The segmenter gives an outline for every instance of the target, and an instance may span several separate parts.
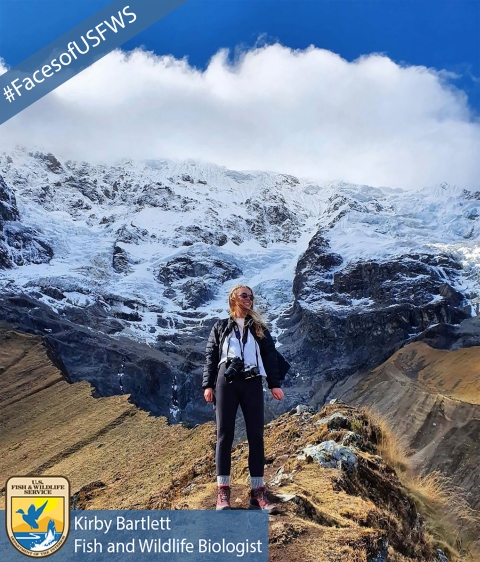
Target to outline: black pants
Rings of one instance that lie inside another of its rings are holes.
[[[245,380],[234,379],[230,384],[225,380],[224,373],[226,368],[225,363],[220,366],[215,392],[215,402],[217,430],[216,459],[216,469],[217,475],[230,475],[231,463],[231,450],[234,438],[235,420],[239,404],[245,420],[249,450],[248,465],[251,477],[262,477],[264,473],[264,442],[263,438],[264,422],[264,403],[262,377],[258,376]]]

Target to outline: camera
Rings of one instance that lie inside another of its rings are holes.
[[[228,383],[232,382],[235,377],[239,377],[242,372],[244,368],[244,364],[243,360],[239,357],[234,357],[227,362],[227,367],[224,375]]]
[[[252,366],[243,371],[245,380],[251,378],[255,377],[259,375],[260,375],[260,371],[258,367],[259,366]]]

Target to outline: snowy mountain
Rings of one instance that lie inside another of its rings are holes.
[[[255,290],[257,308],[262,309],[293,368],[288,379],[292,404],[299,400],[322,403],[335,382],[358,370],[378,365],[407,342],[421,338],[441,324],[457,324],[477,312],[480,289],[480,193],[445,184],[414,192],[333,182],[321,184],[283,174],[260,172],[239,172],[195,161],[122,161],[110,166],[60,160],[51,154],[19,148],[0,158],[0,319],[46,336],[52,355],[69,380],[88,379],[102,396],[127,391],[139,406],[177,420],[201,421],[210,415],[201,398],[200,375],[206,337],[213,322],[226,313],[226,296],[233,285],[243,281]],[[289,400],[273,405],[276,413],[289,407]]]

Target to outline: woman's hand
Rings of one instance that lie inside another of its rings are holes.
[[[277,400],[281,400],[284,396],[284,394],[281,388],[272,388],[271,391],[272,396]]]
[[[212,402],[213,400],[213,389],[211,388],[206,388],[204,391],[204,397],[207,403],[208,402]]]

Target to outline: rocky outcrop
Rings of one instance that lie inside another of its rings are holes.
[[[3,227],[3,232],[0,232],[0,251],[3,256],[0,265],[4,269],[33,264],[48,263],[53,257],[53,250],[41,237],[39,233],[34,229],[22,225],[18,222],[5,223]]]
[[[162,264],[156,274],[157,280],[166,287],[164,294],[184,309],[195,309],[205,304],[214,298],[220,285],[231,279],[239,277],[242,273],[241,269],[231,260],[221,256],[217,256],[209,252],[188,251]]]
[[[438,349],[446,349],[453,350],[475,346],[480,346],[480,316],[477,315],[466,319],[459,324],[452,325],[442,322],[429,327],[419,338],[432,347]]]
[[[133,259],[127,251],[122,247],[116,243],[113,250],[112,264],[113,268],[116,273],[121,273],[127,275],[133,271],[133,265],[138,261]]]
[[[217,230],[212,230],[196,225],[190,225],[188,226],[181,226],[176,228],[175,231],[179,235],[182,247],[183,246],[191,246],[197,242],[201,242],[205,244],[210,244],[221,247],[227,243],[228,239],[226,234]]]
[[[0,269],[8,269],[18,266],[32,264],[48,263],[53,256],[53,250],[35,229],[24,226],[19,221],[20,217],[15,198],[12,190],[8,188],[2,176],[0,176]]]
[[[52,360],[64,374],[66,380],[72,382],[86,380],[94,387],[98,396],[109,396],[121,394],[130,394],[133,402],[145,410],[157,415],[162,415],[175,422],[176,403],[172,390],[176,376],[183,372],[184,359],[170,349],[168,356],[163,352],[127,338],[114,339],[106,334],[119,331],[124,328],[119,321],[110,317],[100,305],[95,305],[81,311],[75,308],[65,307],[63,313],[55,314],[47,306],[25,295],[2,299],[0,310],[0,319],[31,334],[45,334],[45,340]]]
[[[288,356],[314,379],[337,381],[357,371],[375,367],[415,336],[424,337],[423,333],[430,325],[440,323],[456,324],[470,316],[462,308],[464,297],[450,285],[462,267],[452,257],[440,255],[402,255],[386,260],[367,260],[344,264],[341,256],[332,252],[328,242],[320,231],[312,238],[307,250],[298,261],[293,285],[294,305],[277,323],[283,329],[282,341],[287,342]],[[328,391],[328,384],[322,384],[311,400],[320,405]]]
[[[116,231],[117,239],[116,241],[128,244],[133,244],[138,245],[148,239],[149,233],[147,229],[138,227],[132,223],[129,226],[125,225]]]
[[[15,221],[19,220],[19,214],[16,203],[15,197],[13,193],[8,187],[5,182],[2,176],[0,176],[0,229],[5,221]]]
[[[249,231],[262,246],[266,247],[268,243],[277,242],[293,242],[297,240],[301,232],[300,228],[301,224],[299,219],[287,204],[284,197],[279,194],[273,194],[267,191],[261,191],[253,198],[248,198],[245,202],[245,207],[248,212],[248,217],[245,222]]]
[[[48,170],[56,174],[63,172],[63,168],[59,160],[51,153],[47,153],[37,152],[31,155],[43,161]]]
[[[369,419],[366,414],[341,403],[327,405],[319,413],[313,413],[307,408],[295,409],[271,422],[265,427],[266,457],[265,476],[272,492],[272,499],[280,504],[281,515],[270,517],[270,557],[284,561],[300,559],[315,561],[353,560],[362,559],[370,561],[401,560],[437,561],[446,554],[428,536],[426,523],[420,514],[415,501],[388,462],[379,455],[379,445],[383,439],[382,429]],[[173,487],[164,486],[153,494],[150,505],[155,508],[210,509],[214,502],[214,489],[201,490],[204,474],[210,470],[207,463],[197,463],[192,479],[192,472],[186,470],[178,476],[177,485]],[[248,460],[248,448],[244,441],[233,449],[232,495],[239,507],[243,504],[237,490],[242,490],[245,470]],[[342,427],[326,422],[333,419],[342,419]],[[355,436],[350,446],[342,444]],[[339,538],[344,548],[338,549]],[[445,550],[446,540],[442,545]]]

